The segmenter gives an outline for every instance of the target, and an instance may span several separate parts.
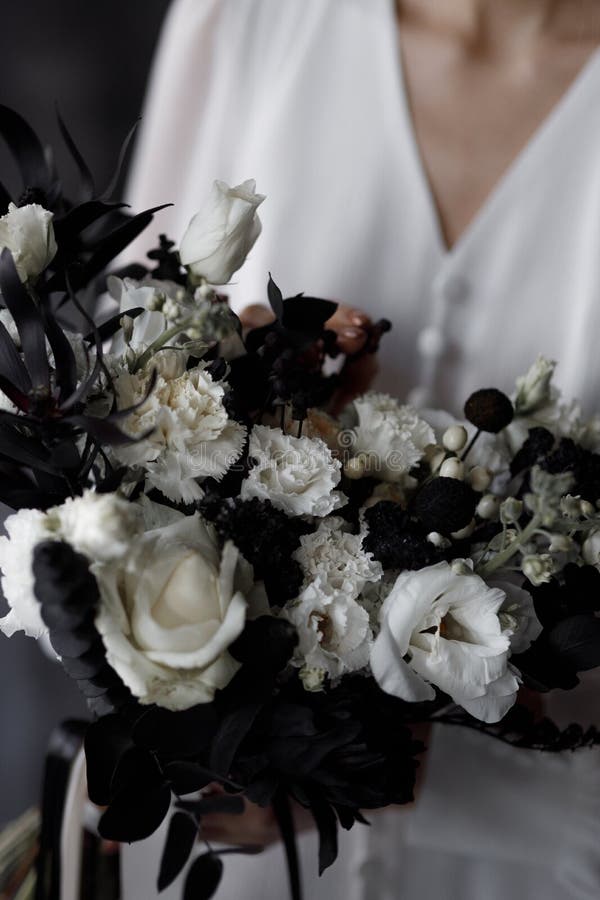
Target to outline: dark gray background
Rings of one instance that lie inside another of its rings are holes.
[[[67,187],[75,183],[72,166],[60,143],[54,116],[54,105],[58,102],[62,115],[102,188],[109,181],[123,137],[140,113],[147,75],[160,26],[170,0],[103,0],[99,2],[68,0],[42,4],[41,0],[19,0],[3,4],[0,22],[0,103],[11,106],[28,119],[41,138],[55,146],[58,166]],[[68,717],[86,717],[86,709],[75,687],[57,665],[45,657],[35,642],[18,634],[9,640],[0,635],[0,825],[37,801],[45,748],[53,725]],[[0,145],[0,180],[13,185],[15,174],[4,147]],[[4,615],[5,603],[0,598],[0,612]],[[0,519],[8,512],[0,506]]]

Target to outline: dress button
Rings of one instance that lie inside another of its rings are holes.
[[[417,337],[417,349],[422,356],[429,358],[437,358],[442,355],[446,347],[446,341],[444,335],[441,330],[433,326],[429,326],[422,330]]]

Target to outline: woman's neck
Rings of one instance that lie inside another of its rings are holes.
[[[553,37],[560,40],[583,39],[600,39],[600,3],[596,0],[398,0],[398,13],[401,19],[430,29],[439,31],[460,41],[470,49],[481,49],[493,46],[518,53],[543,36]]]

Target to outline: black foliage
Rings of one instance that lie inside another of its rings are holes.
[[[574,475],[575,484],[571,492],[593,503],[600,499],[600,455],[579,446],[571,438],[562,438],[555,449],[546,455],[540,463],[545,470],[553,474],[570,472]]]
[[[178,876],[188,861],[197,839],[197,825],[193,818],[182,812],[175,812],[170,820],[168,833],[163,851],[158,878],[157,886],[159,893],[170,885]]]
[[[525,469],[531,468],[534,464],[545,457],[553,448],[555,441],[554,437],[551,432],[542,427],[537,427],[529,430],[527,438],[512,460],[510,466],[511,473],[513,476]]]
[[[183,900],[208,900],[215,895],[222,877],[223,867],[222,861],[216,854],[209,852],[196,858],[189,871],[186,880]]]
[[[243,501],[236,497],[224,498],[215,492],[206,495],[200,503],[200,509],[205,518],[212,522],[223,540],[232,540],[247,560],[253,565],[256,577],[263,580],[270,602],[281,607],[286,601],[298,595],[304,576],[299,565],[291,556],[300,545],[300,536],[313,529],[298,517],[291,518],[281,511],[274,508],[269,502],[255,499]]]
[[[389,501],[381,501],[365,511],[364,516],[368,531],[363,541],[363,548],[381,562],[384,569],[419,569],[437,562],[441,559],[440,553],[427,539],[427,530],[396,503]]]

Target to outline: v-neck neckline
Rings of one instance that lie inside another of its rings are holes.
[[[390,37],[389,45],[392,66],[395,76],[396,105],[401,125],[408,140],[415,170],[425,198],[440,254],[444,258],[453,258],[469,243],[488,219],[504,196],[509,192],[513,182],[561,119],[564,113],[580,93],[592,70],[600,60],[600,46],[593,50],[563,93],[502,172],[472,217],[453,243],[449,245],[444,233],[439,210],[416,131],[407,88],[404,57],[400,37],[400,28],[397,20],[395,0],[387,0],[386,5],[390,21],[385,23],[387,32]]]

